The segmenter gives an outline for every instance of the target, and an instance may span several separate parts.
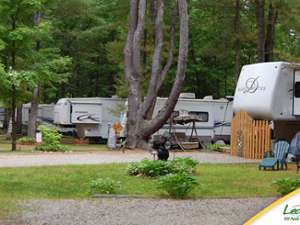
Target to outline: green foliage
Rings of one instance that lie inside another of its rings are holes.
[[[295,190],[300,187],[300,179],[288,178],[283,178],[274,181],[273,184],[277,186],[277,192],[281,194],[281,195],[285,195]]]
[[[104,178],[99,178],[95,180],[92,181],[90,185],[90,193],[93,194],[115,194],[117,191],[121,186],[121,182],[117,181],[114,180],[108,177]]]
[[[42,134],[42,143],[36,147],[36,150],[43,151],[66,151],[68,150],[67,146],[60,144],[60,141],[62,137],[62,134],[59,133],[58,130],[52,127],[44,125],[40,125],[38,128],[38,129]]]
[[[198,161],[191,159],[193,158],[186,157],[184,158],[177,158],[172,161],[170,161],[171,166],[173,167],[172,172],[172,173],[183,172],[190,174],[194,174],[196,171],[196,166],[199,164]]]
[[[174,174],[169,174],[165,176],[159,178],[158,183],[158,187],[162,189],[167,192],[170,197],[175,198],[179,198],[181,199],[187,197],[187,196],[193,189],[199,185],[198,181],[197,181],[196,177],[189,175],[191,174],[183,173],[178,173]]]
[[[30,137],[22,137],[18,139],[17,142],[18,144],[25,145],[34,145],[36,142],[34,138]]]
[[[152,177],[161,176],[170,173],[172,168],[170,167],[170,163],[164,161],[158,160],[153,160],[145,159],[140,162],[135,163],[131,163],[128,167],[127,171],[129,175],[140,175]]]
[[[190,158],[177,158],[177,159],[170,161],[153,160],[145,159],[140,162],[137,162],[129,164],[127,171],[128,175],[135,176],[139,175],[151,177],[163,176],[167,174],[174,173],[179,173],[183,172],[188,173],[190,174],[195,172],[195,169],[198,164],[198,162]]]
[[[214,151],[222,152],[223,151],[222,148],[223,147],[227,146],[222,144],[218,144],[214,143],[216,144],[209,144],[205,145],[206,149]]]
[[[0,60],[4,65],[5,72],[11,65],[17,72],[26,71],[34,73],[42,90],[42,102],[53,102],[62,97],[70,96],[79,97],[110,96],[116,94],[123,97],[127,97],[128,93],[126,81],[124,77],[123,49],[127,33],[129,5],[128,0],[20,0],[16,1],[2,0],[0,6],[1,19],[0,24]],[[219,97],[233,94],[235,87],[234,67],[235,61],[235,52],[234,45],[238,36],[241,42],[241,65],[250,64],[256,62],[257,32],[254,1],[241,1],[241,33],[234,33],[235,1],[221,0],[216,1],[194,0],[189,2],[189,10],[190,44],[186,78],[182,92],[195,92],[198,98],[208,95]],[[291,61],[300,61],[299,14],[298,12],[300,1],[281,1],[277,0],[272,2],[278,13],[278,20],[276,25],[274,45],[274,60]],[[145,26],[145,33],[142,48],[142,59],[145,66],[143,73],[143,91],[148,83],[151,71],[151,61],[154,45],[154,37],[152,4],[149,0]],[[162,58],[162,67],[167,60],[169,44],[170,15],[173,9],[175,1],[166,2],[164,26],[164,42]],[[176,57],[173,65],[159,93],[161,97],[169,95],[176,69]],[[33,14],[37,12],[41,12],[42,17],[39,25],[33,23]],[[265,1],[266,27],[269,1]],[[14,66],[11,57],[14,48],[16,57]],[[26,93],[24,100],[30,100],[30,94]],[[16,27],[12,28],[12,17],[15,21]],[[177,44],[173,55],[179,50]],[[0,98],[5,98],[2,89]],[[37,52],[37,41],[41,43]],[[175,41],[178,43],[178,34]]]

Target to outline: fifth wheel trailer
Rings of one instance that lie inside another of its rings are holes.
[[[196,99],[194,94],[190,93],[182,93],[179,98],[174,110],[176,113],[186,112],[191,115],[195,115],[200,118],[201,122],[196,122],[196,127],[197,135],[200,139],[202,143],[207,143],[222,140],[226,142],[230,141],[231,124],[232,116],[232,97],[217,99],[215,99],[211,96],[207,96],[202,99]],[[177,133],[183,133],[187,136],[191,135],[192,129],[191,124],[181,125],[177,124],[172,126]],[[167,98],[158,97],[156,103],[153,114],[153,117],[157,115],[159,111],[164,105],[167,100]],[[161,135],[170,130],[170,126],[167,122],[156,134]],[[121,123],[123,127],[125,127],[126,121],[126,112],[124,112],[121,118]],[[127,136],[124,132],[121,136]]]
[[[297,64],[285,62],[272,62],[268,63],[262,63],[247,65],[242,68],[235,92],[233,106],[234,113],[242,110],[246,111],[252,118],[272,121],[274,132],[274,138],[281,138],[291,140],[295,133],[300,130],[300,66]]]
[[[116,97],[108,98],[101,98],[96,97],[94,98],[65,98],[59,99],[54,108],[54,123],[58,128],[60,130],[64,132],[70,132],[75,131],[79,137],[83,137],[100,140],[108,138],[109,132],[111,125],[119,120],[119,114],[124,104],[124,100]]]

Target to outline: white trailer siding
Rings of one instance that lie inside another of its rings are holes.
[[[289,63],[283,62],[273,62],[271,63],[263,63],[247,65],[242,68],[240,76],[235,93],[233,107],[235,112],[242,110],[244,110],[250,114],[254,119],[279,120],[296,120],[293,112],[294,76],[294,70],[289,65]],[[294,105],[296,108],[300,108],[300,100],[299,103]]]
[[[204,115],[207,114],[207,122],[196,122],[197,135],[209,141],[217,139],[224,139],[225,141],[229,141],[230,133],[230,128],[232,117],[232,103],[226,99],[189,99],[179,98],[174,111],[180,111],[182,110],[202,114]],[[191,123],[186,125],[176,125],[174,126],[177,132],[184,132],[187,136],[191,134],[192,128]],[[154,110],[154,117],[163,106],[167,99],[165,98],[158,98],[157,103]],[[163,128],[158,131],[157,134],[162,134],[170,129],[167,123]]]
[[[73,126],[78,135],[82,137],[98,138],[107,139],[109,130],[112,124],[120,120],[119,115],[116,111],[117,111],[120,106],[124,106],[125,102],[123,99],[117,98],[65,98],[58,101],[55,107],[55,113],[54,122],[62,131],[68,127]]]

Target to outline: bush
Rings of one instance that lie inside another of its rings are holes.
[[[179,173],[175,174],[169,174],[165,176],[159,178],[158,183],[158,187],[166,191],[170,197],[175,198],[184,198],[199,184],[194,176],[192,176],[186,173]]]
[[[281,195],[285,195],[295,190],[300,187],[300,179],[284,178],[273,181],[273,184],[277,185],[277,192],[281,194]]]
[[[140,162],[136,163],[133,163],[129,164],[127,171],[129,175],[142,175],[146,176],[153,177],[164,175],[170,173],[170,168],[169,164],[165,161],[144,159]]]
[[[189,174],[191,174],[195,173],[196,169],[196,166],[199,164],[198,161],[194,160],[191,158],[177,158],[174,160],[169,162],[171,165],[172,169],[172,173],[185,172]]]
[[[190,158],[177,158],[177,159],[170,161],[165,161],[155,160],[157,161],[146,159],[142,160],[141,162],[129,164],[127,171],[129,175],[135,176],[140,175],[152,177],[163,176],[172,173],[178,173],[183,172],[191,174],[195,172],[195,169],[198,163],[198,162]]]
[[[38,128],[38,129],[42,134],[42,143],[36,147],[36,150],[43,151],[67,151],[68,149],[67,147],[59,143],[62,137],[62,134],[59,133],[58,130],[49,126],[44,125],[40,125]]]
[[[121,185],[121,183],[117,181],[115,181],[110,178],[99,178],[97,179],[92,181],[90,185],[90,193],[93,194],[115,194],[120,187]]]
[[[21,137],[23,138],[19,138],[17,141],[18,144],[25,145],[34,145],[36,142],[34,138],[30,137]]]

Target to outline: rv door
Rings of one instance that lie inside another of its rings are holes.
[[[294,80],[294,99],[293,110],[293,114],[296,116],[300,116],[300,71],[295,71]]]

